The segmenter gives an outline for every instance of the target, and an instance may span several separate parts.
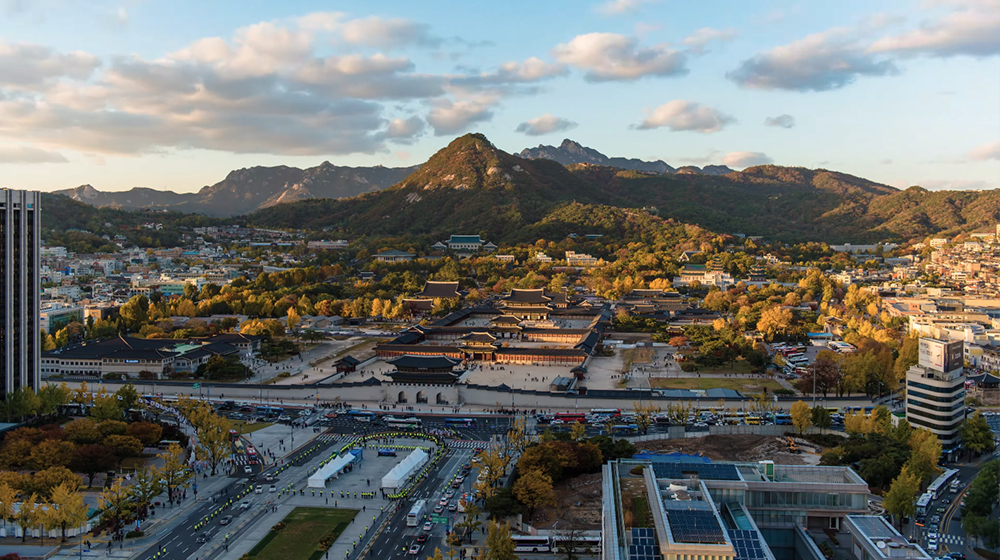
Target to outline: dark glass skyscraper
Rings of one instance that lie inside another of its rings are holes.
[[[34,192],[0,189],[0,399],[4,399],[8,393],[28,386],[37,391],[40,385],[40,287],[39,280],[40,228],[40,193]]]

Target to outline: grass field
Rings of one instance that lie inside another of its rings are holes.
[[[248,434],[268,427],[273,425],[273,423],[265,422],[247,423],[238,421],[233,423],[233,429],[237,430],[241,434]]]
[[[286,525],[279,533],[271,532],[248,552],[249,557],[258,560],[308,560],[321,552],[320,543],[327,538],[332,542],[349,524],[356,514],[356,510],[296,507],[283,521]]]
[[[747,393],[761,392],[765,386],[769,392],[783,388],[776,380],[762,378],[718,378],[712,377],[686,378],[650,378],[651,387],[662,389],[707,389],[718,388],[731,389]]]

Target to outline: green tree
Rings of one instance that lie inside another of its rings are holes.
[[[147,297],[143,295],[135,295],[119,309],[119,314],[125,326],[132,331],[135,332],[148,321],[148,316],[149,302]]]
[[[964,447],[970,452],[977,456],[993,451],[995,447],[992,431],[985,418],[977,411],[972,417],[968,418],[962,423],[961,430],[961,434]]]
[[[120,404],[120,407],[124,412],[136,408],[139,402],[139,395],[134,386],[130,382],[117,390],[115,394]]]
[[[933,477],[938,475],[941,471],[938,465],[942,451],[940,440],[931,432],[921,427],[912,431],[909,444],[911,451],[910,459],[905,463],[910,472],[914,474],[923,483],[928,483]]]
[[[916,495],[920,488],[920,480],[904,466],[897,477],[893,481],[889,491],[885,496],[883,504],[887,512],[893,515],[894,519],[901,523],[902,518],[908,518],[913,516],[916,510],[914,500]]]
[[[101,441],[104,437],[98,429],[96,423],[92,420],[88,418],[84,418],[74,420],[66,424],[64,428],[66,439],[80,445],[92,444]]]
[[[801,435],[806,429],[812,425],[811,416],[812,415],[811,410],[808,405],[803,401],[799,400],[792,405],[790,411],[792,422]]]
[[[815,405],[811,411],[811,421],[812,425],[825,429],[829,429],[833,423],[828,409],[819,405]]]
[[[39,413],[43,415],[50,415],[55,413],[61,407],[69,402],[71,391],[66,383],[64,382],[58,385],[49,383],[42,386],[38,392],[38,397],[40,402]]]
[[[98,499],[98,506],[101,511],[101,518],[103,522],[109,522],[113,525],[119,525],[124,521],[130,520],[135,511],[135,501],[128,487],[124,483],[123,478],[117,477],[109,487],[105,488]]]

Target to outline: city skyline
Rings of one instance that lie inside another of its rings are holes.
[[[834,169],[898,187],[984,189],[1000,187],[1000,73],[995,72],[1000,46],[1000,0],[893,1],[874,8],[857,1],[832,6],[785,2],[751,5],[728,1],[708,9],[641,0],[587,3],[511,4],[501,11],[447,3],[420,5],[387,1],[373,11],[358,3],[343,3],[335,13],[319,1],[259,5],[123,2],[70,5],[59,2],[0,2],[0,186],[48,191],[88,184],[109,192],[143,186],[189,193],[222,179],[230,169],[260,165],[412,165],[420,163],[461,133],[481,132],[507,152],[571,138],[608,155],[663,160],[675,166],[725,164],[738,169],[761,163]]]

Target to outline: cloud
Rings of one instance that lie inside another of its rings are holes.
[[[918,29],[903,33],[882,38],[874,42],[869,50],[876,53],[890,53],[902,56],[914,56],[947,57],[963,55],[978,57],[986,57],[1000,54],[1000,0],[983,0],[967,2],[947,2],[957,9],[937,20],[926,20]]]
[[[757,55],[740,63],[737,68],[725,76],[745,88],[770,90],[779,89],[799,91],[826,91],[844,87],[862,76],[882,76],[898,74],[898,70],[893,62],[867,50],[856,34],[842,28],[838,28],[821,33],[810,35],[802,39]]]
[[[88,78],[100,64],[98,57],[82,52],[74,52],[61,54],[48,47],[31,44],[13,44],[0,41],[0,86],[13,86],[21,88],[34,88],[63,77],[83,80]]]
[[[425,120],[433,127],[435,136],[441,136],[465,132],[472,124],[489,120],[493,117],[492,109],[497,100],[488,96],[475,96],[470,98],[458,100],[444,99],[438,99],[431,102],[432,109]]]
[[[684,100],[674,100],[658,107],[648,114],[645,120],[635,128],[643,130],[666,127],[673,131],[693,131],[703,133],[712,133],[720,131],[725,125],[735,122],[734,118],[715,109]]]
[[[0,146],[0,164],[7,163],[23,164],[28,163],[66,163],[68,160],[61,154],[28,146]]]
[[[536,136],[573,129],[578,126],[578,123],[564,118],[556,117],[550,114],[545,114],[543,116],[521,123],[516,127],[515,132],[519,132],[531,136]]]
[[[406,119],[393,119],[389,124],[385,134],[386,138],[392,139],[401,144],[411,143],[417,139],[423,132],[425,128],[425,124],[423,120],[416,116]]]
[[[548,63],[536,57],[532,57],[522,62],[511,61],[500,65],[496,70],[458,78],[452,79],[451,84],[466,86],[486,86],[531,83],[565,75],[567,70],[565,65],[557,63]]]
[[[722,159],[722,164],[735,168],[744,168],[759,165],[765,165],[773,163],[773,159],[763,153],[759,152],[739,151],[741,152],[731,152],[725,155]]]
[[[796,122],[795,118],[791,115],[784,114],[773,117],[767,117],[764,122],[765,127],[766,126],[778,127],[787,129],[795,127]]]
[[[636,11],[645,5],[654,3],[658,0],[609,0],[599,5],[594,9],[598,12],[606,16],[620,15],[627,13],[631,13]]]
[[[657,45],[646,48],[639,47],[637,39],[613,33],[591,33],[574,37],[569,43],[561,44],[554,48],[552,54],[557,61],[586,71],[584,78],[590,82],[619,81],[631,81],[650,76],[666,77],[687,74],[686,55],[683,51],[672,50],[663,45]]]
[[[704,52],[708,44],[712,42],[726,42],[731,40],[737,35],[733,29],[719,30],[708,27],[705,27],[697,30],[683,40],[683,44],[690,46],[694,52]]]
[[[441,45],[443,40],[431,33],[429,25],[413,22],[401,18],[387,19],[375,16],[346,22],[339,29],[341,41],[345,43],[387,49],[396,49],[409,46],[415,46],[435,48]]]
[[[993,160],[1000,160],[1000,141],[981,145],[970,151],[969,156],[970,159],[978,161]]]

